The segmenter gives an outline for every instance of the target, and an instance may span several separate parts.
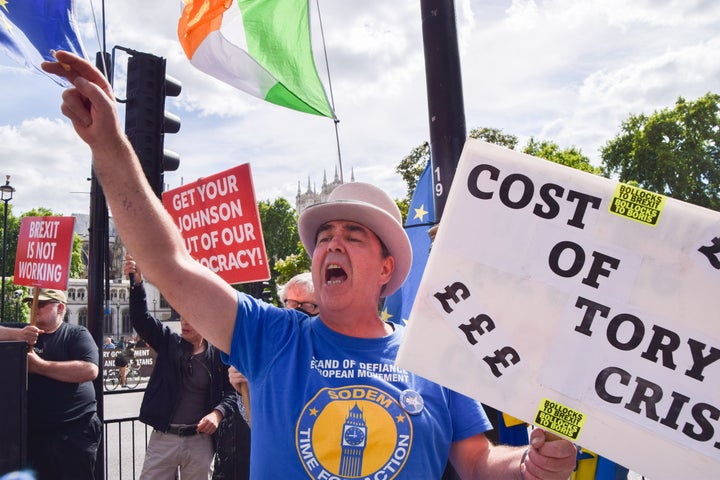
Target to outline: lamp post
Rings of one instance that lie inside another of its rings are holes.
[[[4,321],[5,295],[5,282],[6,262],[7,240],[7,228],[8,206],[9,201],[12,200],[15,188],[10,185],[10,175],[6,175],[6,184],[0,187],[0,198],[4,203],[3,239],[2,268],[2,283],[0,289],[0,322]]]
[[[157,299],[154,298],[153,301],[153,317],[157,318],[156,309]]]
[[[20,289],[18,289],[13,292],[13,297],[15,300],[15,322],[20,322],[19,317],[19,311],[21,303],[21,298],[24,292]]]
[[[116,306],[117,315],[116,316],[116,331],[119,331],[122,335],[123,331],[123,326],[121,320],[120,304],[118,303]]]

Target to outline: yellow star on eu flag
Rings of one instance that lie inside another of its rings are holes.
[[[413,210],[415,210],[415,214],[414,219],[418,219],[422,222],[424,220],[424,216],[428,214],[429,212],[424,210],[424,204],[417,208]]]

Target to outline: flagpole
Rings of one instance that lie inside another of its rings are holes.
[[[328,82],[328,88],[330,96],[330,103],[334,115],[335,110],[334,97],[333,93],[326,47],[322,19],[320,11],[319,1],[316,0],[316,6],[318,14],[318,20],[322,42]],[[336,116],[333,120],[335,131],[340,179],[340,183],[344,183],[344,175],[343,170],[339,137],[339,127],[338,129],[339,120]]]
[[[449,190],[466,137],[466,130],[462,84],[454,4],[453,0],[421,0],[421,10],[430,133],[430,153],[432,165],[436,222],[439,222],[443,213]]]
[[[104,336],[104,302],[106,273],[109,236],[109,212],[103,191],[91,165],[91,180],[89,223],[88,282],[88,328],[98,346],[102,348]],[[97,28],[94,9],[93,15],[98,43],[101,51],[97,53],[95,61],[96,67],[102,71],[112,86],[112,60],[106,50],[105,35],[105,0],[102,4],[102,36]],[[101,354],[99,373],[94,382],[98,418],[104,423],[104,391],[103,380],[104,362]],[[94,480],[105,480],[105,444],[106,440],[103,436],[98,447]]]

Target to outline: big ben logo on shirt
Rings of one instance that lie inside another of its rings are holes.
[[[296,442],[298,454],[310,478],[339,480],[363,478],[374,478],[393,479],[401,472],[411,449],[413,432],[411,419],[395,398],[380,389],[361,385],[336,388],[323,388],[304,407],[296,427]]]

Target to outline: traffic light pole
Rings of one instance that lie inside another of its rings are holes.
[[[466,137],[466,129],[463,93],[454,5],[453,0],[421,0],[421,9],[430,136],[430,148],[432,165],[436,223],[440,221]]]
[[[98,346],[100,354],[99,373],[94,382],[97,410],[100,419],[104,424],[103,359],[102,354],[103,336],[104,303],[106,262],[109,238],[108,219],[108,210],[104,193],[91,167],[91,176],[88,267],[88,328]],[[103,434],[97,452],[95,474],[95,480],[104,480],[105,476],[104,465],[105,465],[104,446],[105,441]],[[102,71],[106,65],[109,79],[112,83],[112,68],[110,56],[106,53],[98,53],[96,57],[96,66]],[[106,60],[103,65],[103,54]]]
[[[129,53],[127,72],[127,78],[125,120],[125,131],[139,159],[146,177],[157,196],[161,197],[164,187],[163,171],[177,170],[179,163],[179,155],[164,148],[164,133],[177,133],[181,127],[179,118],[165,111],[165,98],[179,95],[182,88],[180,82],[166,75],[166,60],[161,57],[121,47],[114,48]]]

